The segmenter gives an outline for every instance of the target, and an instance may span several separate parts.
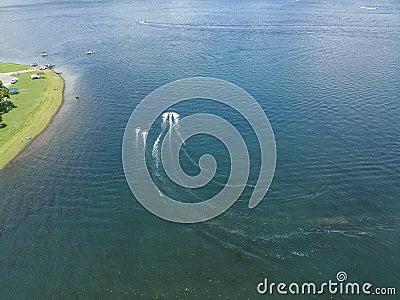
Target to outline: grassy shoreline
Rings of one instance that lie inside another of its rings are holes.
[[[31,66],[6,62],[8,63],[2,62],[0,62],[0,73],[16,72],[24,70],[32,69],[32,67]]]
[[[18,107],[3,116],[4,121],[9,125],[5,129],[0,129],[0,170],[4,168],[9,163],[20,153],[39,135],[49,126],[62,105],[64,98],[64,79],[59,75],[50,70],[44,70],[45,78],[38,80],[34,83],[30,78],[30,73],[15,75],[15,77],[21,77],[20,82],[15,86],[20,88],[22,96],[18,99],[18,95],[11,98],[14,102],[20,101],[21,104],[16,103]],[[27,101],[37,101],[29,109],[24,107]],[[30,89],[24,89],[24,83],[35,85]],[[28,79],[22,77],[28,75]],[[8,130],[2,133],[1,130]],[[23,67],[29,68],[27,65]]]

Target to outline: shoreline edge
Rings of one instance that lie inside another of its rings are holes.
[[[42,98],[38,106],[33,109],[29,114],[23,125],[8,139],[4,143],[0,144],[0,171],[3,170],[12,163],[17,160],[18,156],[37,138],[49,127],[60,110],[65,100],[65,79],[61,76],[52,70],[45,70],[43,71],[46,76],[46,85],[42,93]]]

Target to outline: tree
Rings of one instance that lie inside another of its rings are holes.
[[[8,112],[14,108],[16,108],[16,107],[12,101],[10,100],[10,96],[8,88],[4,87],[2,81],[0,81],[0,128],[3,128],[7,126],[5,123],[2,123],[2,115]]]
[[[9,91],[6,87],[3,86],[3,83],[0,79],[0,101],[1,101],[6,98],[8,99],[10,98]]]

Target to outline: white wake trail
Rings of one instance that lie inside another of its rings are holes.
[[[135,127],[136,139],[136,143],[138,143],[139,134],[141,130],[140,126],[139,128],[138,126],[136,129]]]
[[[146,143],[148,132],[147,130],[143,130],[142,133],[144,147],[146,147]]]
[[[155,159],[156,164],[156,168],[158,169],[160,161],[160,155],[159,146],[161,138],[165,132],[167,128],[164,125],[164,127],[159,135],[156,140],[153,146],[152,153],[153,159]]]
[[[165,132],[169,129],[168,137],[170,146],[171,146],[171,137],[173,129],[174,128],[178,133],[182,141],[183,141],[182,137],[178,131],[176,127],[177,127],[179,120],[179,114],[176,113],[171,111],[169,111],[162,114],[162,121],[161,126],[162,130],[158,137],[157,138],[153,146],[152,152],[152,156],[155,161],[156,166],[157,170],[159,168],[160,160],[160,150],[159,148],[160,142]]]

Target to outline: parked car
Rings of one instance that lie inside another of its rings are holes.
[[[11,84],[14,84],[18,82],[18,80],[19,79],[15,78],[11,80]]]

